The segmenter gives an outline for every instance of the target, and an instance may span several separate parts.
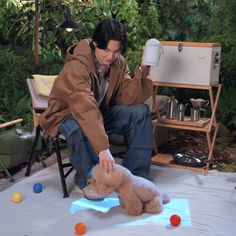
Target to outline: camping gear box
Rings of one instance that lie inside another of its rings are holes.
[[[221,53],[221,43],[206,43],[186,42],[164,41],[160,41],[163,48],[159,64],[159,66],[151,66],[149,77],[154,81],[161,82],[182,84],[201,85],[209,85],[218,84],[219,80],[220,59]]]
[[[26,161],[28,161],[29,155],[33,142],[34,137],[30,135],[29,135],[24,138],[16,133],[16,129],[12,129],[8,130],[1,133],[0,136],[0,171],[3,171],[5,166],[8,169],[16,166]],[[41,147],[41,141],[40,139],[40,143],[38,146],[38,151]],[[29,134],[28,133],[30,132],[26,132],[21,135]]]

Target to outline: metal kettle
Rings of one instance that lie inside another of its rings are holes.
[[[175,96],[170,96],[170,97],[167,102],[167,110],[166,115],[168,119],[177,119],[178,115],[178,102],[175,98]]]

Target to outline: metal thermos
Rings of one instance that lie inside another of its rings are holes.
[[[175,96],[172,96],[168,99],[167,104],[167,118],[172,119],[177,119],[178,115],[178,102],[175,98]]]

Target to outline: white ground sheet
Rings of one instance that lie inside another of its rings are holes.
[[[93,235],[100,236],[109,235],[113,236],[152,235],[167,236],[171,235],[176,236],[198,236],[202,235],[207,236],[231,236],[236,235],[236,173],[223,173],[211,170],[207,176],[199,173],[184,170],[165,167],[152,166],[151,171],[151,179],[158,187],[162,193],[167,193],[171,198],[171,203],[165,205],[164,212],[158,215],[152,215],[146,214],[136,217],[128,216],[124,210],[117,204],[115,195],[105,202],[89,203],[83,198],[79,198],[75,190],[73,190],[73,174],[69,177],[68,182],[70,194],[70,198],[63,198],[57,165],[48,167],[0,192],[0,236],[66,236],[75,235],[74,230],[75,223],[84,222],[87,226],[87,231],[86,235]],[[177,214],[181,216],[182,222],[180,226],[176,227],[171,226],[169,222],[169,218],[171,214]],[[11,197],[14,192],[21,192],[23,195],[23,201],[19,203],[15,203],[11,202]],[[43,185],[43,192],[39,193],[33,193],[33,185],[38,182]],[[109,207],[110,201],[114,207]]]

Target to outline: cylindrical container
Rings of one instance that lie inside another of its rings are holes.
[[[191,121],[195,121],[193,122],[198,121],[200,120],[200,109],[192,108],[191,108],[190,112],[191,110]]]
[[[183,111],[179,111],[178,116],[177,120],[178,118],[178,121],[184,121],[184,112]]]
[[[177,116],[178,121],[184,121],[185,110],[187,105],[189,104],[184,104],[180,103],[182,104],[178,104],[178,118]]]
[[[178,102],[175,98],[175,96],[172,96],[168,99],[167,104],[167,118],[170,119],[177,119],[178,115]]]
[[[157,39],[153,38],[152,38],[148,40],[145,45],[143,57],[143,64],[145,65],[154,66],[158,66],[159,64],[159,63],[161,52],[160,47],[161,49],[160,43]]]

